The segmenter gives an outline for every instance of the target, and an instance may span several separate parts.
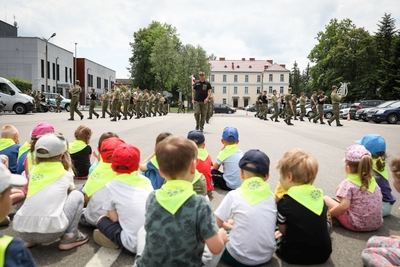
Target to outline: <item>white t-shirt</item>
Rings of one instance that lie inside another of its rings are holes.
[[[240,187],[241,183],[240,173],[239,162],[243,155],[243,153],[240,149],[227,158],[222,162],[217,158],[216,163],[223,166],[223,177],[227,185],[230,189],[235,189],[239,187]]]
[[[117,180],[110,181],[106,186],[106,196],[103,205],[103,209],[108,210],[116,210],[118,216],[118,220],[123,230],[121,232],[121,241],[124,247],[130,251],[136,254],[137,240],[137,232],[145,224],[145,215],[146,203],[148,196],[153,190],[150,180],[147,179],[149,184],[148,190],[147,190],[127,184]]]
[[[95,192],[90,198],[89,203],[88,201],[87,206],[83,211],[84,216],[86,221],[94,226],[96,226],[98,220],[100,216],[107,215],[107,210],[103,209],[103,203],[107,196],[106,189],[107,188],[103,187]]]
[[[67,197],[68,190],[73,190],[75,187],[73,179],[73,174],[67,172],[57,180],[25,200],[25,201],[14,217],[13,224],[13,229],[18,232],[35,233],[57,233],[65,231],[69,227],[69,222],[63,210]]]
[[[277,214],[277,209],[274,197],[273,195],[266,199],[252,206],[246,200],[237,190],[229,192],[225,197],[215,212],[215,216],[226,222],[232,216],[234,223],[229,235],[230,241],[226,244],[226,248],[234,259],[246,265],[255,265],[262,264],[270,260],[276,249],[275,233],[275,229]]]

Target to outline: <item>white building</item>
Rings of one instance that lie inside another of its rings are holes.
[[[273,90],[277,90],[278,95],[287,93],[289,85],[289,75],[290,71],[286,69],[284,64],[277,64],[270,60],[255,60],[255,58],[236,60],[227,60],[221,57],[219,60],[210,60],[211,68],[210,79],[215,103],[224,103],[240,108],[255,103],[259,92],[267,90],[268,94],[272,95]]]

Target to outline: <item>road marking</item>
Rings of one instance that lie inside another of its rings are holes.
[[[122,250],[118,249],[112,249],[104,247],[101,247],[88,263],[84,266],[87,267],[95,267],[93,266],[100,267],[108,267],[112,265],[118,257]]]

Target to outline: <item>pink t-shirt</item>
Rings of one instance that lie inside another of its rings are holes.
[[[362,231],[370,231],[378,229],[383,222],[382,213],[382,196],[380,187],[377,185],[373,193],[372,193],[367,190],[361,190],[360,186],[353,183],[347,179],[344,179],[340,184],[338,188],[336,193],[337,197],[345,198],[351,201],[350,207],[347,212],[348,213],[349,223],[356,229]]]

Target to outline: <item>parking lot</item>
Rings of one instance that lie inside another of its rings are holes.
[[[279,177],[275,165],[285,152],[294,148],[303,148],[317,158],[320,166],[315,185],[323,190],[326,195],[334,196],[336,188],[345,177],[343,161],[345,149],[366,134],[375,133],[382,135],[386,139],[388,155],[392,156],[400,154],[400,144],[399,139],[400,129],[399,125],[390,125],[386,123],[377,124],[370,122],[342,120],[343,127],[336,127],[305,122],[293,121],[294,126],[287,126],[283,121],[279,123],[261,120],[254,117],[252,112],[240,110],[233,114],[215,114],[209,123],[205,125],[204,132],[206,139],[206,148],[214,160],[222,147],[220,140],[223,128],[227,126],[233,126],[239,129],[240,149],[244,152],[250,149],[257,148],[265,152],[270,158],[270,177],[268,181],[272,189],[276,187]],[[181,114],[171,113],[166,116],[124,121],[111,122],[107,119],[82,120],[68,121],[69,113],[64,111],[60,113],[43,113],[19,115],[5,113],[0,115],[0,127],[10,123],[19,129],[21,142],[27,141],[34,125],[42,121],[46,121],[52,124],[58,132],[62,133],[72,142],[75,129],[80,125],[84,124],[90,127],[94,133],[91,140],[92,149],[96,150],[98,139],[103,132],[113,131],[126,141],[137,146],[141,152],[141,159],[145,158],[153,152],[155,139],[158,134],[166,131],[176,135],[186,136],[189,131],[194,129],[195,125],[193,114]],[[122,253],[118,250],[113,250],[99,247],[91,238],[88,243],[70,251],[58,251],[58,242],[39,245],[31,249],[33,255],[38,266],[132,266],[134,257]],[[339,226],[335,226],[332,233],[333,253],[327,263],[318,266],[362,266],[360,255],[369,237],[373,235],[388,235],[395,234],[400,235],[400,200],[395,203],[391,215],[386,218],[384,223],[378,231],[363,233],[350,232]],[[211,204],[214,210],[218,207],[226,192],[215,190]],[[275,256],[267,266],[297,266],[286,264]],[[11,235],[16,235],[11,226],[0,228],[0,232]],[[82,231],[91,235],[93,229],[85,227],[79,227]],[[75,184],[79,185],[83,182],[77,180]],[[85,119],[89,114],[84,111]],[[394,193],[399,200],[400,194]],[[223,262],[218,266],[226,266]]]

